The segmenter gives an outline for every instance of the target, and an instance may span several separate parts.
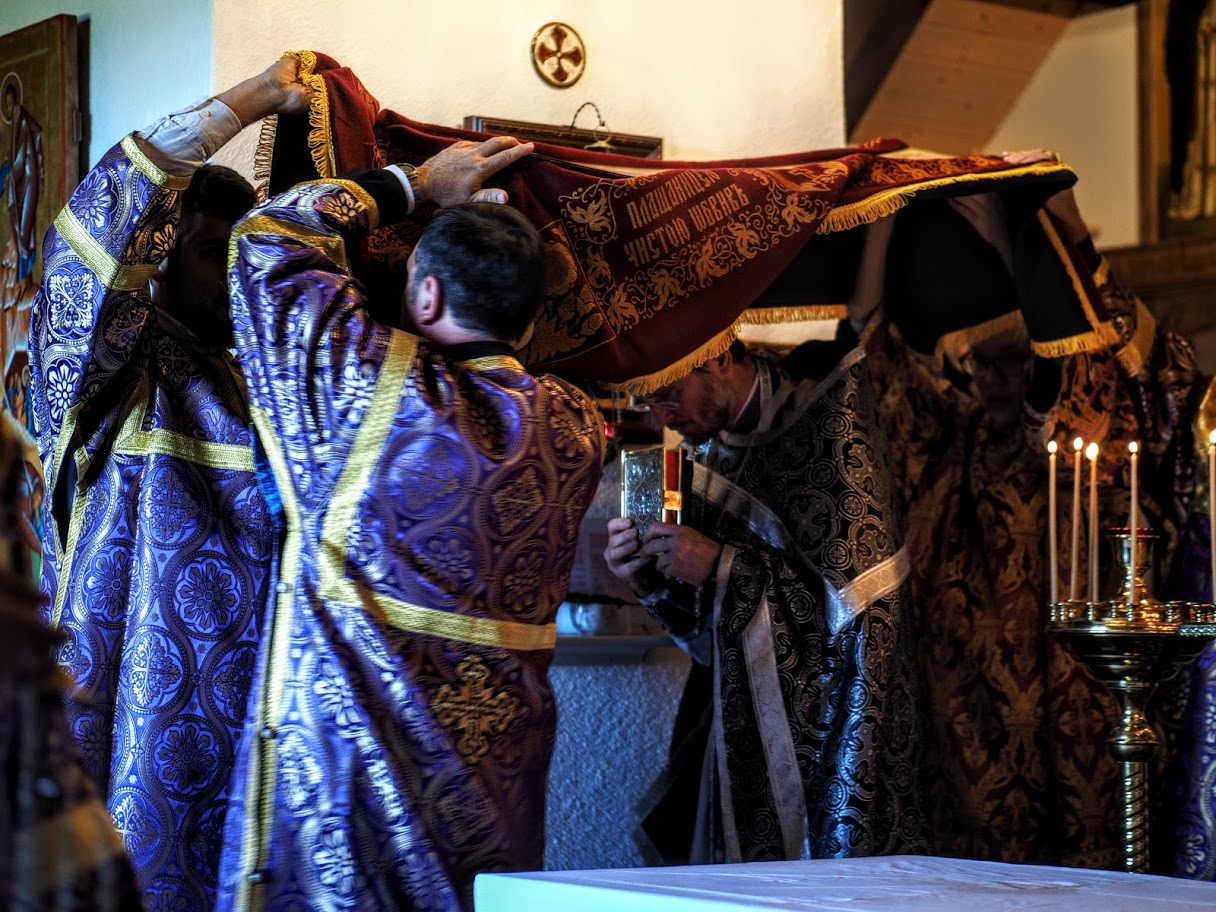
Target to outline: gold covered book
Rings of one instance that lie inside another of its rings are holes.
[[[640,532],[644,532],[651,522],[658,521],[680,524],[682,518],[685,478],[685,455],[682,449],[652,446],[621,451],[621,515],[631,519]]]

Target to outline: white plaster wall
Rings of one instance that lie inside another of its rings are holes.
[[[88,140],[87,161],[89,166],[126,133],[147,125],[169,111],[210,93],[212,0],[57,0],[3,0],[0,4],[0,35],[60,13],[88,17],[89,43],[90,126],[86,136]]]
[[[1037,72],[1012,111],[986,146],[991,152],[1041,147],[1056,150],[1077,172],[1080,178],[1076,191],[1082,213],[1095,232],[1095,242],[1100,249],[1139,244],[1138,210],[1139,206],[1136,47],[1136,6],[1129,5],[1076,18]]]
[[[339,5],[308,0],[213,0],[213,78],[220,89],[267,65],[287,48],[321,50],[353,69],[382,104],[416,120],[454,126],[473,114],[568,125],[581,102],[594,100],[609,126],[623,132],[663,136],[665,158],[701,159],[773,154],[840,145],[843,141],[842,7],[839,0],[769,0],[763,3],[740,3],[735,0],[612,0],[518,0],[509,4],[494,0],[350,0]],[[563,90],[547,86],[534,72],[529,56],[531,37],[540,26],[556,19],[577,29],[588,50],[586,70],[577,85]],[[581,127],[596,124],[589,109],[578,120]]]

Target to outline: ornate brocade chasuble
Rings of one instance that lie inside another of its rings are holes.
[[[1158,329],[1150,312],[1100,264],[1093,277],[1116,334],[1112,346],[1063,359],[1060,395],[1044,415],[1028,410],[1021,423],[1005,434],[993,432],[977,402],[950,387],[914,356],[896,329],[882,323],[865,343],[904,504],[909,504],[908,539],[919,618],[918,637],[929,708],[926,758],[936,854],[1020,862],[1109,867],[1118,866],[1117,770],[1106,744],[1117,711],[1110,693],[1044,631],[1047,596],[1045,440],[1067,445],[1076,434],[1101,443],[1099,520],[1102,529],[1123,526],[1128,516],[1128,473],[1127,444],[1138,439],[1143,449],[1141,506],[1147,524],[1159,534],[1154,573],[1161,598],[1208,599],[1207,534],[1199,475],[1216,409],[1208,377],[1199,374],[1190,342]],[[1216,749],[1211,721],[1216,698],[1216,649],[1210,648],[1191,668],[1157,690],[1149,714],[1164,736],[1165,748],[1150,785],[1154,872],[1216,879]],[[1060,503],[1060,592],[1067,598],[1071,526],[1066,503]]]
[[[960,393],[947,394],[912,357],[895,330],[882,325],[866,344],[879,396],[881,423],[888,436],[908,519],[907,545],[913,562],[912,589],[916,598],[918,655],[926,705],[925,765],[934,854],[1015,862],[1109,867],[1115,862],[1116,770],[1106,744],[1115,707],[1105,688],[1057,646],[1045,630],[1047,591],[1043,530],[1046,526],[1046,465],[1020,425],[1002,436],[990,432],[977,405]]]
[[[42,584],[51,621],[67,635],[57,659],[80,688],[67,702],[68,722],[130,854],[147,904],[208,908],[214,903],[224,813],[250,686],[272,547],[271,519],[257,485],[243,381],[232,357],[164,331],[146,293],[148,278],[176,236],[179,194],[189,180],[170,177],[146,159],[129,136],[89,173],[47,234],[43,283],[34,306],[31,339],[35,418],[48,489]]]
[[[251,715],[227,829],[219,908],[470,908],[473,875],[478,871],[532,869],[542,866],[544,789],[554,735],[555,709],[547,672],[556,638],[555,613],[565,593],[579,526],[599,479],[603,447],[602,423],[591,400],[565,381],[531,375],[503,351],[441,349],[370,319],[361,287],[345,272],[346,254],[379,218],[376,204],[357,183],[306,183],[252,212],[234,234],[232,301],[238,348],[248,377],[254,416],[283,504],[286,531],[277,590],[261,649],[257,707]]]
[[[718,162],[658,162],[538,144],[536,152],[495,177],[514,205],[538,227],[551,250],[546,303],[534,337],[520,357],[527,366],[579,381],[599,381],[635,393],[651,391],[725,349],[736,335],[738,318],[764,320],[841,316],[857,260],[820,241],[892,213],[916,199],[998,190],[1033,209],[1054,191],[1070,185],[1076,177],[1063,165],[1048,162],[1014,169],[993,156],[931,157],[909,153],[898,140],[877,140],[860,147]],[[415,122],[380,106],[355,75],[325,55],[299,51],[301,77],[316,90],[310,115],[269,120],[259,151],[260,171],[273,194],[303,179],[328,178],[355,169],[403,161],[418,163],[457,140],[485,140],[487,135]],[[749,317],[743,314],[804,250],[815,260],[806,285],[787,309]],[[418,220],[371,233],[354,271],[407,257],[423,226]],[[1086,345],[1097,329],[1093,320],[1059,328],[1076,345]]]
[[[854,349],[820,382],[795,379],[771,362],[759,361],[763,384],[772,378],[773,393],[756,432],[744,435],[726,433],[696,448],[685,521],[725,542],[715,581],[700,590],[675,586],[652,611],[677,639],[696,641],[708,630],[712,638],[709,732],[695,732],[678,749],[668,777],[671,796],[682,790],[681,777],[699,777],[703,761],[690,747],[706,736],[718,790],[713,797],[720,835],[712,838],[725,861],[839,857],[925,851],[925,822],[920,793],[920,741],[911,611],[904,585],[909,565],[897,535],[885,441],[876,425],[875,404],[861,349]],[[664,860],[674,861],[688,846],[694,813],[656,810],[646,826]],[[696,686],[692,677],[681,712],[690,712]]]

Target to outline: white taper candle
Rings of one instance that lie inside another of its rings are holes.
[[[1082,438],[1078,437],[1073,441],[1074,451],[1074,481],[1072,523],[1072,538],[1070,576],[1070,600],[1076,600],[1078,596],[1079,560],[1081,515],[1081,484],[1082,452],[1084,445]]]
[[[1053,605],[1058,603],[1058,544],[1057,521],[1057,445],[1055,441],[1050,441],[1047,446],[1049,457],[1049,504],[1048,519],[1050,600]],[[1216,443],[1212,447],[1216,453]],[[1214,566],[1216,566],[1216,557],[1214,557]]]
[[[1090,480],[1089,497],[1089,544],[1088,548],[1089,564],[1089,601],[1098,602],[1098,547],[1099,543],[1098,526],[1097,495],[1097,461],[1099,453],[1098,444],[1091,442],[1086,449],[1086,456],[1089,461]]]
[[[1134,441],[1129,444],[1130,460],[1130,514],[1129,518],[1130,538],[1130,562],[1131,584],[1128,589],[1128,605],[1134,605],[1137,600],[1136,584],[1138,559],[1137,550],[1138,526],[1139,521],[1138,510],[1138,443]]]

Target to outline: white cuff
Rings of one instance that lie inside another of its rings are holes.
[[[191,107],[169,115],[134,136],[141,149],[160,167],[168,173],[181,176],[192,174],[242,130],[242,125],[233,111],[224,103],[214,98],[210,98]]]
[[[414,211],[416,202],[412,183],[402,169],[397,164],[391,164],[386,166],[385,170],[392,172],[398,179],[404,189],[407,199],[407,205],[406,214],[409,215]]]

